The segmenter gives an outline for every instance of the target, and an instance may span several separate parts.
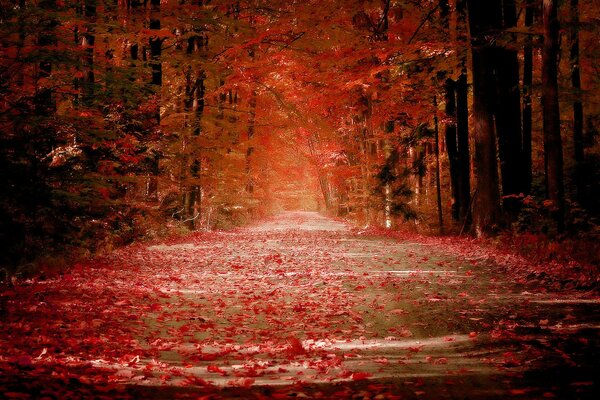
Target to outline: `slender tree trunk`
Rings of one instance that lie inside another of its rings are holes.
[[[86,31],[82,39],[82,44],[84,51],[83,74],[84,74],[82,87],[83,91],[82,101],[85,106],[90,106],[94,99],[94,87],[95,83],[94,68],[94,54],[95,36],[94,31],[97,11],[96,10],[96,0],[85,0],[84,7],[84,15],[86,22],[85,27]]]
[[[543,0],[543,17],[544,39],[542,58],[542,99],[545,164],[548,199],[552,201],[556,209],[557,230],[562,231],[564,227],[564,196],[563,163],[562,142],[560,130],[560,120],[557,77],[558,73],[558,57],[559,45],[558,41],[559,25],[557,14],[557,0]]]
[[[585,192],[585,182],[583,174],[584,153],[583,136],[583,105],[581,99],[580,57],[579,52],[579,29],[578,0],[570,0],[571,25],[570,34],[570,41],[571,47],[570,51],[571,73],[571,80],[575,98],[573,105],[573,137],[575,170],[575,181],[577,193],[577,198],[580,200],[584,198]]]
[[[162,51],[162,38],[153,36],[149,39],[150,55],[150,65],[152,73],[151,80],[151,84],[155,86],[155,91],[157,98],[157,103],[155,112],[156,124],[156,129],[160,128],[160,99],[162,84],[162,64],[160,59]],[[147,186],[147,191],[146,195],[149,201],[158,201],[158,177],[160,173],[160,155],[156,150],[149,158],[150,170],[150,174]],[[157,31],[161,29],[160,14],[160,0],[151,0],[150,5],[150,17],[149,26],[151,30]]]
[[[462,70],[456,84],[456,102],[457,108],[456,112],[457,120],[457,135],[458,165],[457,189],[459,205],[459,220],[464,221],[463,226],[470,226],[470,219],[471,189],[470,176],[470,161],[469,134],[468,120],[469,116],[468,105],[468,91],[467,74],[466,68]]]
[[[194,60],[204,56],[208,40],[205,35],[195,34],[189,37],[185,49],[189,64],[185,72],[185,87],[184,110],[185,118],[192,122],[185,123],[182,144],[182,171],[181,182],[183,218],[188,229],[193,230],[198,228],[198,221],[200,221],[202,195],[201,186],[201,149],[198,143],[198,139],[202,132],[202,121],[205,104],[205,73],[202,69],[197,70]]]
[[[34,101],[36,114],[46,116],[56,111],[56,105],[53,96],[53,88],[41,86],[36,84],[36,92]],[[44,22],[44,32],[39,35],[37,40],[40,47],[48,47],[56,43],[56,39],[54,30],[59,25],[55,18],[51,18]],[[49,78],[52,73],[52,66],[51,57],[47,57],[47,59],[39,63],[37,78],[42,79]],[[56,7],[56,0],[41,0],[39,4],[40,8],[51,13],[55,11]]]
[[[255,133],[256,110],[257,100],[257,91],[254,87],[251,92],[250,98],[249,102],[250,112],[248,120],[247,135],[248,141],[252,139]],[[247,182],[246,186],[246,190],[249,194],[254,192],[254,181],[251,175],[252,165],[252,156],[255,148],[251,145],[249,145],[246,152],[246,178]]]
[[[459,58],[460,74],[455,84],[456,92],[456,119],[457,139],[458,161],[458,174],[457,187],[459,206],[459,217],[465,227],[470,225],[470,206],[471,202],[470,165],[469,130],[469,122],[467,68],[467,51],[468,47],[467,33],[466,0],[456,0],[457,24],[457,41],[464,44],[463,49],[459,49]]]
[[[445,96],[445,111],[447,120],[445,129],[446,147],[449,161],[451,194],[451,215],[453,220],[458,221],[459,219],[460,202],[459,195],[459,158],[457,138],[456,115],[456,107],[455,82],[451,79],[447,79],[444,86]]]
[[[531,191],[532,177],[532,100],[531,95],[532,91],[533,71],[533,48],[531,35],[527,35],[525,41],[523,63],[523,109],[522,116],[523,120],[522,124],[523,132],[523,160],[522,165],[523,169],[522,174],[524,195],[528,195]],[[534,19],[534,10],[533,0],[526,0],[525,9],[525,27],[529,29],[532,27]]]
[[[459,185],[458,181],[459,173],[457,133],[456,116],[456,104],[455,81],[449,76],[444,83],[444,98],[446,119],[445,130],[445,142],[449,163],[450,186],[451,218],[456,222],[459,218],[460,202],[458,192]],[[439,0],[440,17],[442,22],[442,28],[444,33],[451,36],[450,21],[450,9],[448,0]],[[453,76],[453,68],[449,73]]]
[[[437,112],[437,98],[435,95],[433,99],[434,111],[434,126],[435,142],[435,146],[436,174],[436,186],[437,208],[437,212],[439,228],[439,233],[444,234],[443,215],[442,207],[441,188],[440,168],[439,149],[439,130]]]
[[[194,114],[192,135],[191,139],[192,145],[191,151],[194,159],[190,168],[191,181],[187,190],[188,197],[186,207],[186,211],[189,229],[193,230],[197,228],[197,221],[202,212],[201,167],[201,154],[202,148],[198,145],[197,140],[202,131],[202,120],[204,112],[205,102],[205,82],[206,76],[204,70],[198,71],[194,82],[193,99],[193,104]]]

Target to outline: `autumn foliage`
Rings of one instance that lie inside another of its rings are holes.
[[[6,275],[27,275],[32,262],[60,269],[65,254],[80,256],[106,252],[136,240],[196,230],[227,229],[285,209],[317,209],[364,226],[486,236],[501,232],[506,243],[520,243],[531,234],[555,247],[565,238],[581,237],[588,254],[597,251],[599,178],[597,44],[598,11],[591,0],[558,4],[533,0],[482,3],[465,1],[272,1],[184,1],[22,0],[3,3],[0,19],[1,226],[0,239],[8,249],[0,258]],[[559,46],[553,40],[557,26],[570,34]]]

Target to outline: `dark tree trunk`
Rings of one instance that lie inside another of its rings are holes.
[[[185,119],[192,122],[185,123],[182,144],[182,166],[181,181],[182,201],[182,218],[189,230],[195,230],[198,226],[198,218],[201,214],[201,149],[198,142],[198,138],[202,132],[202,121],[205,105],[205,82],[206,76],[204,70],[195,71],[192,65],[191,59],[204,57],[209,38],[202,32],[197,32],[187,39],[187,45],[184,50],[190,60],[190,64],[185,71],[185,88],[184,109]]]
[[[95,83],[94,68],[94,53],[95,37],[94,30],[97,12],[96,9],[96,0],[85,0],[84,9],[84,15],[86,22],[86,31],[81,42],[84,48],[84,60],[83,64],[84,70],[83,82],[82,86],[83,92],[82,100],[84,105],[90,106],[94,99],[94,87]]]
[[[503,196],[516,195],[525,191],[522,177],[523,171],[521,113],[519,73],[519,66],[516,51],[497,47],[495,51],[496,59],[495,64],[497,89],[495,119],[502,180],[502,192]]]
[[[440,166],[439,149],[439,127],[437,113],[437,98],[435,95],[433,99],[434,111],[434,130],[435,148],[436,172],[435,181],[436,179],[436,189],[437,209],[437,213],[439,229],[439,233],[444,234],[443,215],[442,207],[441,188]]]
[[[559,25],[557,14],[557,0],[543,0],[543,17],[544,39],[542,58],[542,93],[543,123],[546,181],[548,199],[552,201],[554,206],[558,229],[562,231],[564,227],[564,197],[563,164],[562,142],[560,130],[560,119],[557,78],[558,68],[558,55],[559,45],[558,41]]]
[[[494,232],[499,222],[500,216],[500,197],[499,193],[496,148],[496,141],[494,129],[494,97],[496,90],[494,75],[494,66],[496,59],[494,49],[489,42],[489,33],[495,27],[499,26],[497,19],[502,15],[501,5],[495,1],[491,4],[470,0],[468,4],[472,51],[473,91],[474,100],[473,109],[475,150],[474,159],[475,177],[477,188],[477,196],[474,202],[473,217],[473,227],[477,236],[484,236]]]
[[[581,99],[580,57],[579,52],[579,27],[578,0],[570,0],[571,25],[570,34],[570,41],[571,47],[570,51],[571,73],[571,81],[575,99],[573,103],[573,137],[575,170],[575,182],[577,193],[577,198],[580,200],[585,197],[585,182],[583,174],[584,153],[583,134],[583,105]]]
[[[456,91],[456,117],[458,164],[457,197],[459,204],[459,219],[463,222],[463,226],[470,226],[471,183],[470,185],[470,165],[469,128],[468,121],[469,117],[468,100],[467,63],[467,33],[466,0],[457,0],[456,4],[457,20],[457,41],[464,44],[463,49],[459,51],[459,63],[461,70],[455,85]]]
[[[532,177],[532,100],[531,95],[532,91],[533,69],[533,49],[531,35],[528,34],[525,39],[523,69],[523,111],[522,116],[523,120],[522,124],[523,132],[523,161],[522,165],[523,169],[522,174],[524,195],[528,195],[531,191]],[[526,0],[525,9],[525,28],[531,28],[533,24],[535,12],[533,0]]]
[[[517,51],[506,47],[495,47],[496,56],[495,69],[497,88],[495,118],[502,182],[502,192],[503,196],[517,195],[524,192],[523,173],[523,145],[521,121],[521,114],[519,68]],[[493,27],[503,30],[516,27],[517,21],[515,0],[502,0],[502,19],[501,26]],[[515,211],[517,205],[514,198],[507,198],[504,203],[508,210]],[[514,41],[513,37],[507,37]],[[508,35],[505,31],[504,35]]]
[[[150,57],[150,65],[152,72],[151,81],[150,83],[156,87],[155,91],[159,99],[162,85],[162,64],[160,59],[162,51],[162,38],[153,36],[149,39]],[[147,198],[151,201],[158,201],[158,178],[160,171],[160,154],[155,151],[150,157],[149,161],[150,165],[150,175],[147,186]],[[150,9],[150,17],[149,26],[151,30],[160,30],[161,24],[159,16],[160,12],[160,0],[151,0]],[[158,100],[155,112],[156,124],[156,129],[160,128],[160,107]]]
[[[36,92],[34,101],[36,114],[42,116],[46,116],[56,111],[56,105],[53,96],[53,89],[48,87],[43,87],[36,84]],[[52,45],[56,42],[55,29],[58,25],[58,20],[51,18],[44,22],[43,33],[39,34],[37,41],[40,47],[47,47]],[[38,69],[38,74],[37,78],[49,78],[52,73],[52,65],[51,61],[46,60],[39,62]],[[49,12],[54,12],[56,8],[56,0],[41,0],[39,4],[40,8]]]
[[[451,218],[455,221],[459,221],[459,216],[460,202],[458,192],[459,165],[458,158],[459,160],[457,137],[456,112],[456,104],[455,81],[449,76],[444,83],[444,97],[446,122],[445,127],[445,142],[449,163],[450,186]],[[444,34],[450,36],[450,27],[449,20],[450,8],[447,0],[439,0],[440,17],[442,22],[442,27]],[[452,75],[454,71],[449,71]]]
[[[456,102],[457,108],[456,112],[457,120],[458,177],[457,180],[457,189],[459,205],[459,218],[463,223],[467,227],[470,223],[471,186],[470,181],[470,150],[469,146],[468,109],[468,91],[467,74],[466,69],[463,69],[456,83]]]
[[[447,122],[445,129],[446,148],[449,162],[451,194],[451,215],[453,220],[458,221],[459,219],[460,202],[458,188],[459,190],[459,158],[457,138],[456,111],[455,82],[451,79],[447,79],[444,86],[445,96],[445,110]]]
[[[253,89],[250,96],[249,105],[250,111],[248,119],[247,135],[247,139],[250,141],[253,137],[255,133],[256,110],[257,102],[257,90]],[[251,145],[249,145],[246,152],[246,172],[247,178],[246,190],[249,194],[254,192],[254,181],[251,175],[252,155],[254,151],[254,147]]]

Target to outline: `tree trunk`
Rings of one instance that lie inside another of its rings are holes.
[[[56,112],[56,105],[53,96],[53,88],[41,86],[36,83],[36,90],[34,102],[36,114],[42,116],[47,116]],[[58,22],[53,17],[44,22],[44,33],[39,34],[37,41],[40,47],[45,47],[53,45],[56,41],[54,29],[58,26]],[[52,63],[48,60],[44,60],[39,63],[37,78],[38,80],[51,77],[52,72]],[[40,8],[49,12],[55,11],[56,7],[56,0],[41,0],[39,4]]]
[[[251,92],[249,103],[250,111],[248,119],[247,136],[248,142],[253,138],[255,131],[256,112],[257,98],[257,91],[254,87]],[[252,155],[254,151],[254,147],[251,145],[249,145],[246,152],[246,178],[247,182],[246,186],[246,190],[249,194],[254,192],[254,183],[253,178],[251,175]]]
[[[459,158],[457,138],[456,115],[456,107],[455,82],[451,79],[447,79],[444,86],[445,96],[445,111],[447,120],[445,129],[446,147],[448,156],[451,192],[451,215],[453,220],[458,221],[459,219],[460,202],[458,190],[459,188]]]
[[[503,196],[518,195],[524,192],[523,169],[523,141],[522,137],[519,68],[517,51],[505,46],[495,48],[496,59],[495,66],[496,82],[497,88],[495,118],[502,182],[502,192]],[[517,21],[515,0],[502,0],[502,7],[503,11],[501,25],[496,27],[503,30],[516,27]],[[518,208],[518,202],[513,198],[509,197],[504,200],[505,209],[514,213]],[[511,35],[510,40],[514,43],[515,39]],[[504,35],[510,35],[505,32]]]
[[[469,20],[469,25],[471,33],[473,84],[473,93],[474,99],[473,109],[475,152],[474,157],[475,179],[477,187],[477,196],[474,202],[473,217],[473,227],[477,236],[484,236],[494,232],[500,220],[500,202],[496,150],[496,141],[494,129],[494,97],[495,93],[494,66],[496,58],[488,36],[493,27],[498,26],[498,20],[502,14],[501,5],[496,2],[489,4],[472,0],[468,2]]]
[[[564,196],[563,163],[562,142],[560,130],[560,119],[557,78],[558,68],[558,55],[559,45],[558,41],[559,25],[557,14],[557,0],[543,0],[543,20],[544,40],[542,58],[542,91],[543,125],[547,198],[553,202],[558,230],[562,231],[564,227]]]
[[[503,48],[495,49],[496,61],[495,60],[497,90],[495,116],[495,120],[502,180],[502,192],[503,196],[515,195],[524,192],[523,182],[522,147],[521,109],[519,89],[519,66],[516,51]],[[511,204],[511,200],[504,204]]]
[[[583,174],[584,153],[583,136],[583,105],[581,99],[580,57],[579,52],[579,27],[578,0],[570,0],[571,25],[570,34],[570,41],[571,47],[570,51],[571,75],[572,88],[574,93],[575,99],[573,103],[573,140],[575,168],[575,182],[577,193],[577,198],[580,200],[585,197],[585,182]]]
[[[162,64],[160,60],[162,51],[162,38],[153,36],[149,39],[150,55],[150,65],[152,72],[150,83],[156,87],[155,92],[157,97],[160,98],[162,83]],[[150,174],[147,186],[147,191],[146,195],[149,201],[158,201],[158,176],[160,172],[160,154],[155,150],[153,155],[149,158],[150,168]],[[160,0],[151,0],[150,11],[150,19],[149,24],[150,30],[160,30],[161,24],[159,16],[160,12]],[[157,99],[157,104],[155,112],[156,124],[156,129],[160,128],[160,103]]]
[[[84,49],[83,75],[83,82],[82,86],[83,92],[82,100],[84,105],[89,106],[91,105],[94,99],[94,87],[95,83],[94,68],[94,53],[95,37],[94,30],[97,12],[96,9],[96,0],[85,0],[84,7],[84,15],[86,22],[86,31],[82,39],[82,45]]]
[[[457,198],[459,202],[459,220],[462,221],[464,226],[468,226],[470,222],[471,187],[470,178],[470,161],[469,134],[468,120],[469,116],[468,105],[468,91],[467,74],[466,68],[462,70],[456,84],[456,95],[457,139],[458,160],[457,185]]]
[[[435,142],[435,146],[436,174],[436,186],[437,208],[437,215],[438,219],[439,231],[440,235],[444,233],[443,216],[442,208],[441,187],[440,169],[439,150],[439,130],[437,112],[437,98],[435,95],[433,99],[434,111],[434,126]]]
[[[182,172],[181,181],[183,220],[190,231],[197,229],[201,208],[201,149],[197,140],[202,132],[202,121],[205,104],[205,82],[206,76],[204,70],[195,71],[192,60],[196,57],[203,57],[209,39],[204,35],[194,34],[188,38],[185,48],[186,54],[189,58],[190,65],[187,66],[185,74],[185,88],[184,109],[185,119],[191,119],[191,123],[185,123],[182,144]]]
[[[457,20],[457,41],[464,44],[464,49],[459,49],[459,63],[461,70],[455,86],[456,90],[456,119],[457,139],[458,161],[457,198],[459,202],[459,219],[463,222],[463,226],[470,226],[470,213],[471,195],[470,172],[469,123],[467,68],[467,33],[466,0],[457,0],[456,4]]]
[[[523,69],[523,109],[522,116],[523,120],[522,124],[523,134],[523,151],[522,174],[524,195],[528,195],[531,191],[532,175],[532,102],[531,95],[532,91],[533,69],[533,48],[531,36],[529,33],[525,39]],[[525,27],[528,29],[532,27],[534,19],[534,9],[533,0],[526,0],[525,9]]]

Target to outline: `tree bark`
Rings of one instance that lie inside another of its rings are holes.
[[[474,202],[473,217],[473,229],[478,237],[493,233],[496,229],[500,219],[500,202],[496,150],[496,141],[494,129],[494,97],[495,93],[494,66],[496,58],[488,36],[493,27],[498,26],[497,18],[502,15],[502,11],[498,2],[490,4],[472,0],[468,2],[469,20],[469,25],[471,33],[473,83],[473,94],[474,98],[473,111],[475,152],[474,157],[475,179],[477,187],[477,196]]]
[[[448,156],[451,192],[451,215],[453,220],[458,221],[459,219],[460,200],[458,191],[459,187],[459,159],[457,138],[456,115],[456,109],[455,82],[451,79],[447,79],[444,86],[445,98],[445,110],[447,122],[445,128],[446,147]]]
[[[585,198],[585,181],[583,175],[584,152],[583,135],[583,105],[581,99],[580,57],[579,50],[579,29],[578,0],[570,0],[571,25],[570,34],[570,42],[571,46],[570,51],[571,75],[572,88],[574,93],[575,99],[573,103],[573,138],[575,169],[575,182],[578,200]]]
[[[155,91],[157,98],[160,98],[160,94],[162,86],[162,64],[160,60],[162,51],[162,38],[153,35],[149,40],[150,56],[150,66],[152,71],[151,80],[151,84],[156,87]],[[160,171],[160,154],[155,150],[149,159],[150,173],[147,185],[147,191],[146,195],[149,201],[158,201],[158,178]],[[160,12],[160,0],[151,0],[150,5],[150,17],[149,26],[151,30],[161,30],[161,24],[159,16]],[[160,127],[160,103],[158,99],[155,112],[156,124],[156,130]]]
[[[528,34],[525,40],[523,63],[523,110],[522,114],[523,144],[523,160],[522,165],[523,169],[522,174],[524,195],[528,195],[531,191],[532,177],[532,97],[531,99],[533,76],[533,48],[531,36]],[[525,28],[531,28],[533,24],[535,12],[533,0],[526,0],[525,9]]]
[[[36,114],[42,116],[46,116],[56,111],[56,105],[53,96],[53,89],[42,85],[36,84],[36,90],[34,102]],[[39,34],[37,41],[40,47],[47,47],[53,45],[56,41],[54,29],[58,26],[58,22],[55,18],[51,18],[44,22],[44,33]],[[39,80],[51,77],[52,71],[52,65],[51,61],[45,60],[38,63],[38,70],[37,79]],[[49,12],[54,12],[56,7],[56,0],[41,0],[39,4],[40,8]]]
[[[459,65],[461,69],[455,85],[456,93],[456,119],[458,162],[457,197],[459,204],[458,210],[459,218],[463,222],[463,226],[470,226],[470,209],[471,199],[470,166],[469,129],[469,122],[467,68],[467,50],[459,50]],[[456,4],[457,20],[457,39],[459,43],[463,43],[465,49],[468,49],[467,40],[467,33],[466,0],[457,0]]]
[[[557,77],[558,73],[558,55],[559,45],[558,41],[559,25],[557,14],[557,0],[543,0],[543,22],[544,40],[542,58],[542,91],[543,127],[547,197],[553,203],[558,230],[562,231],[564,227],[564,196],[563,163],[562,142],[560,130],[560,120]]]
[[[471,189],[470,174],[470,161],[469,134],[468,120],[469,116],[468,105],[468,90],[467,75],[466,68],[462,70],[456,84],[456,90],[457,144],[458,156],[457,189],[459,205],[458,210],[459,216],[459,220],[463,221],[463,226],[469,226],[470,222]]]
[[[90,106],[94,99],[94,87],[95,83],[94,68],[94,53],[95,37],[94,30],[97,12],[96,9],[96,0],[85,0],[84,7],[84,15],[86,22],[86,31],[82,39],[82,45],[84,49],[83,78],[83,82],[82,86],[83,92],[82,100],[84,105]]]
[[[255,133],[256,112],[257,100],[257,91],[254,87],[251,92],[250,97],[249,103],[250,111],[248,119],[247,136],[248,142],[252,139]],[[249,194],[254,192],[254,180],[251,175],[252,167],[252,156],[254,151],[254,147],[250,144],[247,149],[246,154],[246,190]]]
[[[495,118],[502,182],[502,192],[503,196],[518,195],[524,192],[523,167],[523,145],[521,119],[519,68],[517,51],[505,46],[503,47],[495,47],[496,60],[495,64],[496,86],[496,103]],[[506,29],[516,27],[517,19],[515,0],[502,0],[502,18],[501,25],[496,27],[503,35],[510,35],[505,32]],[[504,202],[506,209],[514,212],[518,206],[514,198],[508,197]],[[514,37],[510,36],[510,40],[514,42]]]
[[[439,152],[439,130],[437,112],[437,98],[435,95],[433,99],[434,111],[434,123],[435,147],[436,173],[436,187],[437,209],[437,216],[438,218],[439,232],[441,236],[444,233],[443,216],[442,206],[441,189],[440,167]]]

